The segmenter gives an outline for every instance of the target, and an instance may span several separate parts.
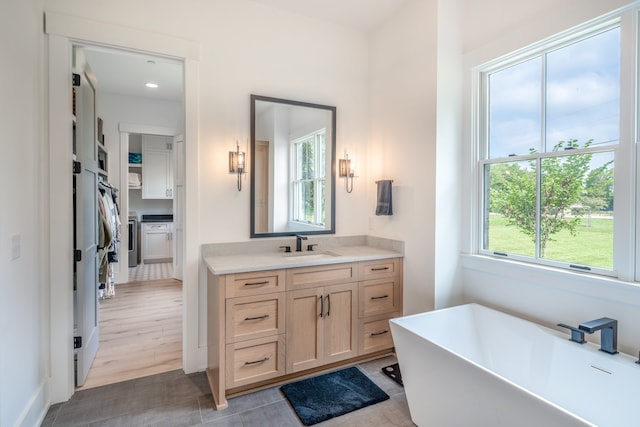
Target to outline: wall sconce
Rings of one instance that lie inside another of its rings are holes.
[[[241,181],[241,177],[245,172],[245,152],[240,152],[239,145],[238,141],[236,141],[236,151],[229,151],[229,174],[237,174],[237,186],[239,192],[242,188]]]
[[[351,168],[351,161],[348,157],[348,153],[345,153],[345,159],[339,159],[339,177],[345,178],[345,186],[347,193],[351,193],[353,189],[353,179],[355,175],[354,173],[354,169]]]

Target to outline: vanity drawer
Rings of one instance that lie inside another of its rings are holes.
[[[277,335],[275,336],[229,344],[226,347],[226,388],[228,389],[245,385],[265,380],[284,375],[285,369],[285,340],[284,335]]]
[[[357,263],[342,263],[335,264],[287,269],[287,290],[303,289],[327,285],[347,283],[357,281]]]
[[[389,318],[396,317],[397,313],[396,315],[378,320],[361,320],[359,346],[359,355],[360,355],[381,350],[390,349],[394,346],[391,331],[389,325]]]
[[[261,295],[235,298],[226,300],[226,342],[230,343],[284,333],[285,324],[284,317],[285,303],[284,292]]]
[[[361,318],[376,315],[395,312],[401,310],[400,303],[401,296],[400,278],[390,278],[388,279],[381,279],[364,281],[359,283],[359,317]]]
[[[226,294],[227,298],[231,298],[241,296],[256,295],[281,291],[285,291],[285,270],[270,270],[255,272],[230,274],[226,275]]]
[[[401,271],[402,265],[400,258],[394,258],[390,259],[385,259],[359,262],[359,280],[367,280],[388,277],[392,277],[399,276]]]

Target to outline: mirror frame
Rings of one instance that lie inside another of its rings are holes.
[[[335,106],[331,106],[271,97],[256,95],[250,95],[250,127],[251,131],[250,150],[250,172],[251,176],[250,197],[250,237],[254,238],[303,235],[335,234],[335,210],[336,174],[336,115],[337,110]],[[330,185],[331,193],[330,197],[331,203],[331,212],[329,213],[331,220],[331,227],[324,230],[272,232],[256,233],[255,228],[255,164],[254,159],[256,147],[256,101],[261,101],[326,110],[331,113],[332,128],[331,131],[331,160]]]

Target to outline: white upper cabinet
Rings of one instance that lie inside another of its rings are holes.
[[[142,199],[173,199],[173,154],[172,139],[169,137],[149,135],[143,135],[142,140],[142,157],[143,161],[142,174]]]

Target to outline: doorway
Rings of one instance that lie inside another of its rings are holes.
[[[119,190],[118,260],[113,264],[114,285],[109,292],[99,294],[97,309],[99,345],[87,377],[77,389],[85,389],[183,368],[182,313],[183,309],[181,271],[173,266],[182,266],[181,251],[174,249],[182,243],[174,238],[174,211],[184,212],[184,197],[174,197],[177,186],[181,195],[184,189],[184,174],[178,177],[176,171],[184,171],[184,155],[174,155],[174,150],[184,150],[182,134],[184,112],[182,63],[155,56],[87,45],[75,45],[74,50],[81,50],[96,79],[96,114],[102,124],[103,144],[109,157],[107,176],[111,185]],[[146,81],[155,81],[162,94],[143,88]],[[136,246],[136,264],[132,270],[130,249]],[[130,277],[133,270],[143,269],[141,277]],[[151,255],[151,251],[166,248],[160,257]],[[140,159],[143,145],[150,147],[145,153],[145,160]],[[146,248],[149,235],[155,239]],[[152,171],[142,180],[143,171]],[[132,218],[135,225],[133,234],[130,225]],[[138,181],[132,183],[131,176],[136,176]],[[138,155],[137,159],[132,159],[131,154]],[[158,195],[157,186],[163,187]],[[148,234],[146,228],[154,229]]]
[[[49,390],[52,403],[67,401],[74,393],[74,348],[68,344],[73,341],[73,288],[68,284],[73,283],[73,267],[68,254],[73,252],[72,234],[73,230],[72,189],[68,184],[72,179],[72,172],[68,166],[73,151],[66,142],[72,139],[70,111],[72,102],[69,60],[73,44],[80,41],[99,46],[108,46],[130,51],[147,52],[177,59],[182,62],[184,69],[184,112],[185,164],[197,164],[198,128],[198,86],[200,51],[198,43],[165,35],[146,32],[115,24],[93,21],[89,19],[49,12],[45,12],[45,31],[48,37],[48,85],[49,89],[48,146],[48,161],[42,162],[49,170],[49,192],[57,195],[49,200],[49,267],[48,281],[50,288],[47,296],[50,322],[50,373]],[[184,261],[182,292],[183,298],[183,371],[190,373],[203,369],[207,349],[199,343],[204,342],[203,321],[198,309],[199,221],[197,213],[198,176],[196,167],[185,170],[184,223],[189,225],[185,230],[181,257]]]

